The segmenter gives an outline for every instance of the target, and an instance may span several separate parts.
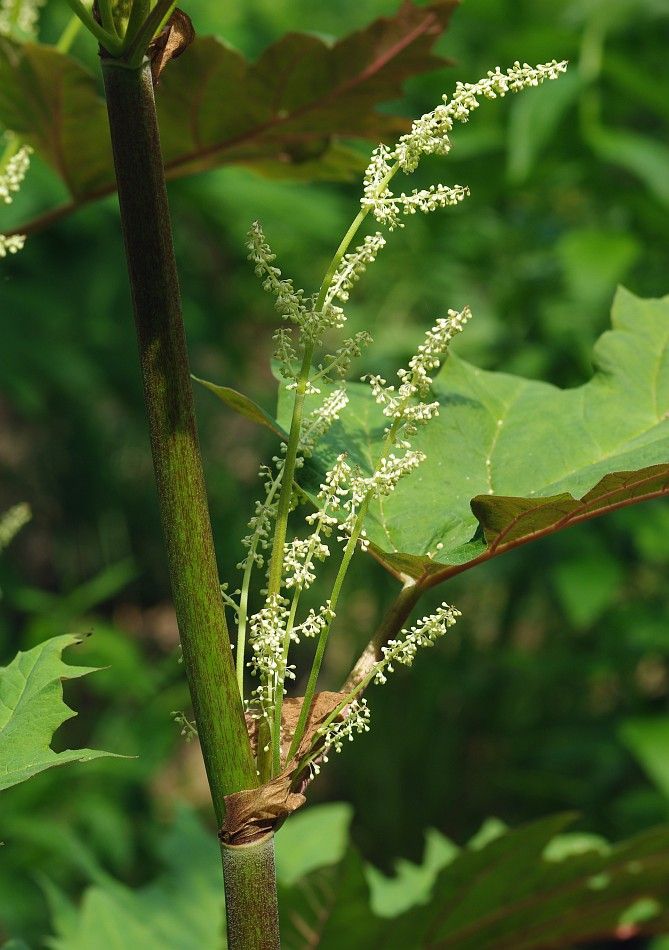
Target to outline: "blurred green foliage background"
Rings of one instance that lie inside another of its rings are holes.
[[[93,629],[82,660],[106,669],[67,690],[83,713],[59,737],[138,756],[47,773],[2,795],[0,869],[0,931],[36,939],[46,928],[46,907],[37,878],[42,872],[75,893],[92,857],[131,884],[147,880],[155,867],[158,840],[179,799],[207,807],[206,788],[195,748],[183,744],[169,712],[188,708],[161,546],[115,199],[107,199],[31,238],[22,254],[3,262],[0,289],[0,511],[24,499],[34,508],[33,521],[0,562],[0,662],[56,632]],[[391,372],[410,355],[422,329],[448,308],[470,303],[476,316],[457,348],[476,364],[571,386],[589,378],[591,345],[604,328],[617,282],[646,297],[669,293],[669,77],[666,64],[669,18],[668,0],[465,0],[438,47],[454,67],[410,82],[405,101],[388,106],[409,116],[426,111],[459,79],[474,81],[496,64],[569,58],[568,77],[511,101],[483,105],[468,127],[456,130],[448,164],[425,161],[422,178],[470,184],[472,197],[459,208],[408,222],[361,285],[349,308],[354,329],[370,328],[376,341],[360,368]],[[464,617],[442,646],[369,696],[375,727],[329,765],[313,788],[314,799],[352,802],[355,837],[364,854],[386,868],[397,855],[419,858],[429,825],[462,842],[490,814],[514,823],[551,811],[577,809],[586,828],[616,839],[667,817],[667,801],[641,768],[638,755],[652,741],[654,769],[669,768],[669,588],[669,506],[655,501],[507,555],[434,593],[460,606]],[[249,393],[271,410],[275,387],[268,367],[275,313],[245,261],[244,234],[252,219],[260,218],[286,272],[305,288],[314,287],[355,208],[360,184],[285,183],[227,168],[169,186],[193,372]],[[268,438],[200,391],[197,402],[222,577],[232,577]],[[339,36],[396,7],[395,0],[343,0],[330,4],[188,0],[198,32],[220,34],[251,56],[289,28]],[[361,648],[395,585],[375,564],[359,559],[323,680],[334,687]],[[36,162],[19,200],[3,215],[3,226],[56,202],[54,177]],[[54,39],[66,18],[65,5],[51,0],[43,15],[42,38]],[[82,34],[73,52],[95,67],[94,45]]]

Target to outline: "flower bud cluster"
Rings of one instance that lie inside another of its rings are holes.
[[[391,639],[381,650],[383,657],[375,669],[374,682],[378,684],[384,684],[387,680],[386,674],[394,672],[394,662],[408,667],[412,665],[419,648],[430,647],[434,645],[436,641],[446,634],[447,630],[455,624],[457,619],[462,614],[456,608],[444,603],[432,614],[423,618],[408,631],[403,629],[399,639]]]
[[[349,401],[344,387],[340,386],[335,389],[325,398],[323,402],[310,413],[305,423],[300,439],[300,451],[303,457],[310,457],[319,441],[335,421],[339,419],[341,413]]]
[[[238,569],[244,569],[247,565],[247,559],[251,558],[256,566],[260,567],[264,566],[264,557],[260,551],[269,549],[272,539],[272,530],[277,511],[277,501],[276,497],[280,486],[284,461],[279,457],[273,457],[277,470],[277,476],[273,474],[272,469],[265,464],[260,467],[259,476],[263,480],[264,494],[264,500],[256,500],[254,514],[249,521],[248,526],[251,532],[242,539],[242,545],[249,550],[248,556],[237,564]]]
[[[284,379],[296,380],[298,372],[298,355],[293,342],[291,331],[285,327],[281,327],[275,331],[273,336],[274,348],[274,358],[278,364],[281,375]]]
[[[346,321],[343,309],[327,299],[321,308],[317,309],[317,295],[306,297],[303,290],[296,290],[291,279],[283,278],[281,271],[274,263],[276,256],[272,251],[266,239],[260,223],[256,221],[249,229],[247,247],[249,251],[248,259],[254,264],[254,273],[260,277],[263,288],[275,297],[275,307],[285,319],[299,328],[301,345],[307,343],[315,345],[320,342],[327,331],[333,329],[341,329]],[[284,334],[275,339],[281,364],[290,366],[296,354],[289,335]],[[288,377],[294,377],[294,372],[289,372]]]
[[[283,317],[295,323],[299,323],[308,309],[303,290],[295,290],[292,280],[283,278],[280,269],[274,265],[276,257],[266,240],[260,223],[255,221],[249,230],[247,246],[249,250],[248,258],[254,265],[254,272],[261,280],[263,289],[275,296],[275,307]]]
[[[344,378],[348,375],[352,362],[362,354],[362,350],[373,342],[370,334],[366,331],[359,331],[354,336],[343,341],[334,354],[327,354],[324,364],[319,365],[316,378],[322,378],[331,380],[336,377]]]
[[[348,301],[350,291],[354,285],[362,276],[370,264],[374,262],[379,253],[386,244],[386,239],[379,231],[374,234],[367,235],[362,243],[352,252],[345,254],[339,266],[332,279],[331,284],[326,296],[327,303],[337,298],[343,302]]]
[[[14,254],[21,250],[25,243],[25,235],[9,235],[0,234],[0,258],[4,258],[9,254]]]

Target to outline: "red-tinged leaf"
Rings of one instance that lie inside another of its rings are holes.
[[[342,147],[341,138],[360,138],[375,141],[395,137],[406,125],[406,120],[376,111],[379,104],[398,98],[407,78],[445,64],[431,49],[446,27],[458,0],[440,0],[421,7],[407,0],[394,15],[376,20],[367,27],[332,44],[311,35],[291,32],[270,46],[255,63],[248,62],[241,53],[214,37],[197,38],[161,75],[156,92],[166,172],[171,179],[233,163],[277,176],[347,178],[362,166],[353,162],[354,154]],[[115,189],[105,107],[93,76],[72,57],[37,43],[18,44],[4,38],[0,42],[0,123],[19,133],[60,176],[70,192],[73,201],[19,228],[25,234]]]

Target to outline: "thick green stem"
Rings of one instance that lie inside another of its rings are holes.
[[[237,846],[222,846],[227,915],[228,950],[280,950],[279,924],[276,885],[276,877],[273,834],[258,842]],[[235,909],[234,915],[230,914],[230,907]]]
[[[122,220],[159,503],[171,584],[192,700],[214,807],[220,824],[225,812],[224,795],[258,785],[236,680],[216,565],[195,421],[185,337],[152,84],[149,66],[132,70],[103,59],[103,71]]]

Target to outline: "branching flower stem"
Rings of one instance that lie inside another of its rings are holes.
[[[330,619],[321,630],[306,689],[302,706],[288,755],[288,759],[295,755],[302,740],[310,714],[319,674],[327,643],[332,621]],[[375,491],[370,488],[360,505],[353,528],[345,548],[330,598],[331,611],[335,612],[338,601],[350,563],[354,554],[363,529],[364,520]],[[389,428],[377,466],[388,455],[394,443],[397,432],[402,423],[398,417]]]
[[[267,596],[277,595],[281,590],[283,554],[289,516],[298,449],[304,413],[304,405],[314,350],[313,344],[307,343],[305,348],[299,375],[296,383],[294,403],[285,457],[268,578]],[[316,304],[316,310],[322,308],[333,279],[342,260],[371,209],[370,205],[360,209],[341,241],[329,265],[322,282]],[[339,573],[335,582],[334,590],[340,589],[355,548],[349,541],[340,568],[344,567],[344,573],[339,584]],[[313,681],[312,698],[327,636],[320,637],[314,665],[318,657],[318,669],[310,675],[309,684]],[[258,764],[261,775],[268,774],[267,757],[273,753],[264,751],[265,746],[259,741]],[[380,194],[399,169],[399,163],[395,163],[378,188]],[[303,730],[309,710],[305,701],[302,712],[304,716]],[[280,737],[274,737],[271,746],[280,745]]]

